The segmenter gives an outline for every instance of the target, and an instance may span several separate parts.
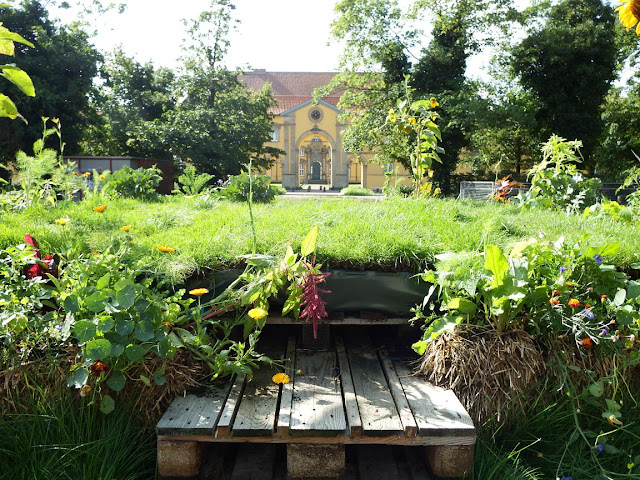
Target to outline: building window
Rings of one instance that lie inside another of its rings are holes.
[[[387,163],[385,167],[384,173],[387,174],[392,174],[394,169],[394,164],[392,163]]]
[[[300,163],[299,168],[299,175],[300,177],[304,177],[305,173],[305,167],[304,163]]]
[[[276,125],[276,127],[274,127],[271,133],[271,141],[274,142],[278,142],[279,140],[279,129]]]
[[[299,157],[303,157],[305,156],[305,152],[304,148],[300,148],[299,155]]]

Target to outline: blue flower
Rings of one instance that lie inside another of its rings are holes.
[[[563,266],[560,266],[559,270],[561,271],[559,272],[563,272],[567,271],[567,267]]]
[[[595,314],[589,309],[584,309],[582,313],[587,319],[592,320],[595,318]]]
[[[604,446],[601,444],[597,444],[597,448],[600,452],[604,451]]]
[[[559,480],[573,480],[572,477],[563,477]]]
[[[602,265],[603,261],[602,256],[599,254],[595,254],[593,257],[594,260],[597,265]]]

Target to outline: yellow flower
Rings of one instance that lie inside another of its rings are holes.
[[[258,320],[263,318],[268,315],[267,311],[261,308],[254,308],[249,311],[248,314],[251,318]]]
[[[176,249],[174,248],[163,245],[157,245],[156,248],[162,252],[169,253],[175,252]]]
[[[85,172],[81,174],[83,175],[81,176],[88,177],[91,175],[91,172]]]
[[[99,177],[100,180],[104,180],[105,178],[106,177],[102,174],[100,174]]]
[[[619,11],[619,18],[622,25],[628,30],[635,26],[637,23],[636,34],[640,36],[640,0],[623,0],[621,5],[614,11]]]
[[[429,101],[430,103],[431,108],[435,108],[439,106],[439,104],[435,98],[436,97],[431,97]]]
[[[290,380],[289,376],[285,373],[277,373],[272,377],[272,381],[277,384],[286,384],[290,382]]]
[[[127,232],[132,228],[131,225],[124,225],[126,226],[122,226],[121,229],[122,231]]]
[[[190,295],[199,296],[209,293],[209,290],[205,288],[198,288],[190,291],[189,292]]]
[[[108,207],[106,206],[108,205],[104,204],[93,208],[94,211],[98,212],[102,212]]]
[[[60,219],[56,219],[55,222],[63,226],[67,224],[69,220],[70,219],[62,218],[58,218]]]
[[[411,124],[415,124],[416,122],[416,121],[415,117],[410,117],[409,119],[409,123]]]

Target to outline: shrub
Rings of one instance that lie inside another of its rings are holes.
[[[350,187],[343,188],[340,193],[346,196],[366,196],[375,195],[375,192],[369,189],[358,186],[348,186]]]
[[[190,166],[185,168],[183,174],[178,177],[178,182],[180,186],[180,190],[173,191],[176,193],[183,193],[187,195],[198,195],[204,190],[208,183],[214,176],[206,173],[200,174],[196,174],[196,169],[194,166]]]
[[[580,162],[579,149],[583,143],[579,141],[568,141],[553,134],[542,148],[543,160],[532,168],[530,175],[531,179],[531,187],[529,191],[517,196],[520,206],[531,208],[539,207],[564,210],[569,213],[583,212],[584,208],[596,203],[598,191],[601,185],[600,180],[593,178],[585,178],[574,163]]]
[[[231,176],[218,192],[218,195],[233,201],[248,201],[250,190],[250,179],[248,173],[243,172],[238,175]],[[268,203],[274,200],[275,197],[283,193],[282,187],[271,186],[271,179],[265,175],[252,175],[251,179],[252,187],[252,198],[254,202],[263,203]]]
[[[134,198],[142,200],[155,200],[158,196],[157,189],[162,179],[161,172],[156,166],[147,169],[143,168],[134,169],[127,167],[114,171],[106,180],[103,187],[106,194],[126,198]]]

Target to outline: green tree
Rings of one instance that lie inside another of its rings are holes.
[[[213,0],[209,10],[202,12],[198,18],[188,24],[188,37],[190,41],[184,61],[182,74],[177,78],[173,95],[178,100],[173,108],[166,111],[160,121],[146,122],[147,130],[138,132],[137,137],[142,149],[161,144],[178,164],[192,164],[201,172],[209,173],[219,178],[231,174],[238,174],[251,157],[256,168],[266,168],[282,151],[264,145],[270,140],[273,125],[269,109],[274,103],[269,87],[257,92],[249,91],[238,79],[240,72],[231,72],[221,64],[229,46],[228,35],[233,23],[232,14],[235,6],[227,0]]]
[[[16,45],[15,65],[29,73],[38,94],[35,98],[20,96],[17,88],[10,84],[7,93],[15,102],[17,108],[29,123],[12,122],[7,118],[0,118],[0,148],[1,162],[6,164],[14,161],[16,151],[27,150],[40,136],[41,116],[60,118],[66,145],[64,153],[79,154],[79,144],[84,126],[92,121],[94,114],[89,106],[88,94],[93,90],[93,80],[97,72],[97,62],[101,60],[101,56],[90,43],[87,35],[78,25],[62,26],[51,20],[42,2],[38,0],[24,0],[18,8],[0,7],[0,15],[5,27],[19,34],[36,47],[27,52],[26,45]]]
[[[602,128],[602,123],[599,110],[615,76],[620,54],[616,43],[613,10],[609,4],[599,0],[584,0],[580,2],[563,0],[548,8],[532,11],[537,15],[529,19],[531,27],[526,38],[512,49],[511,55],[513,70],[520,78],[523,86],[536,95],[539,107],[536,117],[540,138],[547,138],[553,133],[569,139],[581,139],[584,144],[583,152],[586,168],[593,168],[594,162],[592,155]]]
[[[141,64],[126,55],[120,48],[106,58],[100,73],[105,82],[92,98],[94,111],[99,112],[94,123],[86,131],[82,144],[85,154],[102,155],[113,155],[147,157],[158,159],[171,159],[170,153],[161,142],[151,142],[149,133],[162,121],[162,115],[176,107],[173,93],[175,74],[168,68],[155,68],[152,63]],[[146,142],[140,142],[138,138],[147,138]]]

